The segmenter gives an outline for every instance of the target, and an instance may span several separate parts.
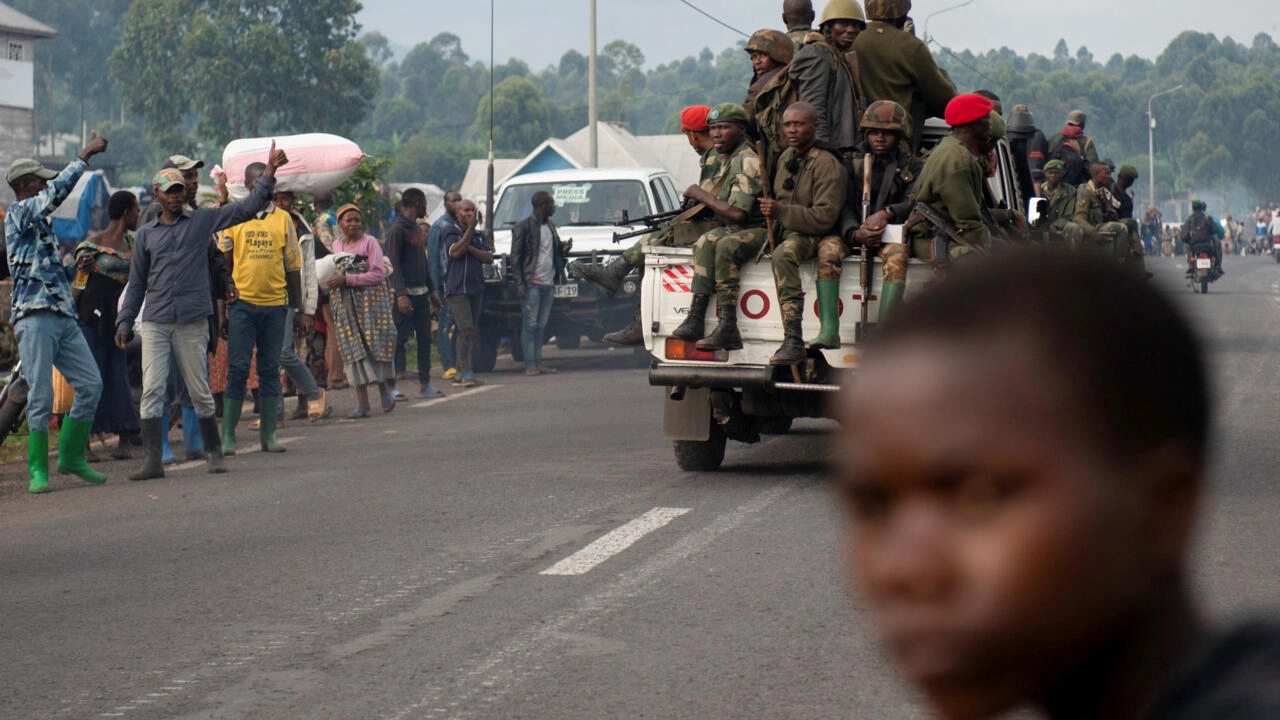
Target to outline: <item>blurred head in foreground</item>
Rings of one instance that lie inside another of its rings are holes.
[[[1204,363],[1189,326],[1168,300],[1146,283],[1106,259],[1041,253],[1011,253],[956,272],[908,305],[873,337],[849,392],[841,398],[836,487],[848,515],[847,548],[850,572],[902,669],[944,718],[985,718],[1022,704],[1036,705],[1053,717],[1094,717],[1093,710],[1110,708],[1096,717],[1137,717],[1147,707],[1182,653],[1196,641],[1198,625],[1188,597],[1184,572],[1206,464],[1209,407]],[[1148,680],[1115,687],[1112,681],[1135,671]],[[1154,377],[1141,377],[1153,357],[1163,358]],[[1160,647],[1159,668],[1148,654]]]

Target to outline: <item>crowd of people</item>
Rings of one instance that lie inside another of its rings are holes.
[[[108,226],[91,233],[70,252],[64,250],[46,220],[67,197],[92,158],[107,149],[106,139],[94,136],[75,161],[58,173],[29,158],[13,162],[6,178],[18,199],[6,214],[6,244],[12,281],[12,322],[23,372],[31,389],[27,399],[29,491],[48,492],[49,428],[59,432],[57,469],[97,484],[106,478],[87,464],[98,459],[90,439],[116,435],[112,458],[128,459],[139,444],[145,457],[131,481],[164,477],[164,466],[180,461],[169,445],[170,430],[181,424],[185,460],[205,460],[210,473],[225,472],[224,457],[237,453],[237,430],[250,398],[258,418],[248,425],[263,452],[284,452],[275,431],[288,420],[319,420],[332,415],[328,391],[354,386],[357,406],[345,417],[359,420],[371,417],[370,387],[377,387],[379,409],[388,413],[409,397],[395,382],[407,374],[408,340],[416,339],[417,399],[445,397],[431,382],[433,316],[439,315],[438,343],[446,379],[460,389],[477,386],[471,358],[483,291],[483,265],[492,261],[491,244],[477,227],[476,206],[453,191],[445,196],[445,213],[432,225],[426,224],[426,196],[418,189],[404,191],[385,242],[368,235],[361,209],[352,203],[336,208],[325,192],[314,197],[314,212],[306,214],[292,191],[277,188],[276,171],[289,162],[286,153],[275,149],[244,172],[248,197],[232,203],[224,177],[215,176],[216,199],[200,204],[200,161],[179,154],[168,158],[153,179],[154,201],[144,210],[132,191],[115,192],[107,201]],[[284,408],[286,390],[298,398],[295,411]],[[141,398],[135,401],[133,378],[140,378]]]

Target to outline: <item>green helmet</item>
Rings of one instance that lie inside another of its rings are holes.
[[[1193,213],[1194,212],[1207,210],[1207,204],[1202,200],[1197,199],[1192,201],[1191,205]]]
[[[910,13],[912,5],[911,0],[865,0],[867,19],[874,21],[883,21],[894,20],[907,17]]]
[[[765,29],[755,32],[746,44],[744,49],[748,52],[760,52],[765,54],[781,65],[788,65],[794,56],[795,48],[794,44],[788,35],[777,30]]]
[[[866,19],[861,8],[856,0],[830,0],[825,7],[820,18],[819,27],[825,26],[829,22],[840,20],[851,20],[865,23]]]
[[[859,127],[864,131],[873,129],[897,132],[901,135],[907,134],[906,122],[907,114],[904,108],[895,102],[882,100],[871,104],[864,113],[862,121]]]

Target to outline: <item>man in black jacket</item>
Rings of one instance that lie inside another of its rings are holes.
[[[387,233],[385,249],[394,269],[388,280],[396,299],[396,322],[398,333],[394,362],[397,373],[403,370],[406,362],[405,345],[410,334],[416,335],[417,353],[418,399],[434,399],[443,397],[443,393],[430,385],[432,313],[440,309],[441,303],[428,270],[426,251],[426,239],[416,221],[426,215],[426,196],[418,188],[408,188],[402,195],[400,208]],[[396,400],[408,400],[407,395],[395,388],[394,380],[388,383]]]
[[[554,298],[554,286],[565,281],[564,258],[573,241],[561,242],[555,225],[550,220],[557,208],[552,196],[543,190],[531,196],[532,214],[513,227],[511,259],[511,273],[522,302],[522,342],[527,376],[555,372],[554,368],[547,368],[542,365],[542,349],[546,328]]]

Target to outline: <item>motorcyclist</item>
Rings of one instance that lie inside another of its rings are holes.
[[[1181,239],[1187,250],[1188,267],[1186,273],[1188,278],[1194,277],[1195,269],[1195,259],[1202,253],[1206,253],[1215,261],[1210,279],[1215,280],[1225,274],[1222,264],[1222,250],[1221,241],[1226,236],[1219,223],[1211,216],[1206,213],[1207,205],[1203,200],[1192,200],[1192,213],[1182,225]]]

